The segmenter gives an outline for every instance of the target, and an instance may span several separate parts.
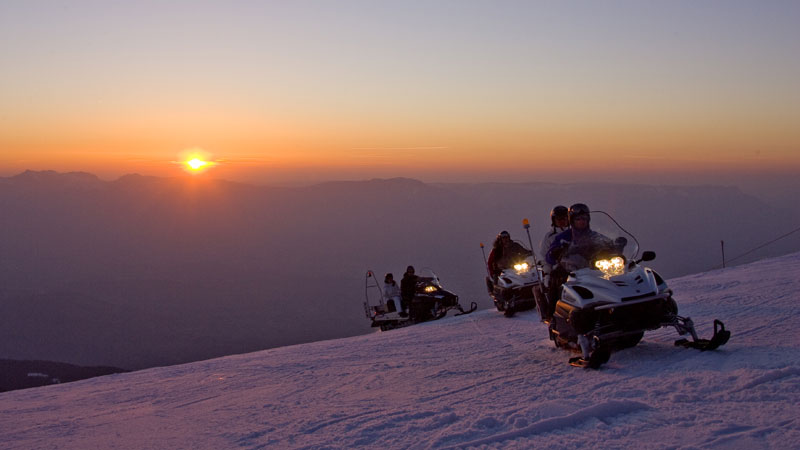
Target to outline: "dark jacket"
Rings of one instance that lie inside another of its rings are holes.
[[[517,242],[512,241],[508,247],[509,248],[499,247],[493,248],[489,258],[489,267],[492,275],[496,277],[503,270],[510,267],[521,259],[528,257],[533,253]]]
[[[407,273],[405,273],[401,281],[401,295],[403,299],[410,300],[415,296],[418,277],[417,275],[410,275]]]

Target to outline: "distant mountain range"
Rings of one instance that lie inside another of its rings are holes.
[[[491,306],[483,281],[485,268],[478,243],[488,244],[503,228],[528,245],[520,220],[529,218],[534,246],[549,226],[549,211],[555,204],[587,203],[592,209],[607,211],[637,237],[643,248],[658,253],[652,266],[668,277],[703,271],[721,264],[720,241],[724,239],[729,258],[797,226],[797,209],[775,208],[733,187],[703,186],[653,186],[614,184],[492,183],[463,184],[427,183],[404,178],[329,183],[297,188],[265,187],[194,177],[163,178],[129,175],[107,182],[87,173],[27,172],[0,181],[0,358],[60,360],[82,365],[107,365],[131,369],[179,363],[285,345],[360,334],[370,331],[362,309],[365,270],[400,274],[408,264],[435,269],[447,288],[484,308]],[[752,254],[738,262],[800,250],[800,236],[794,236]]]

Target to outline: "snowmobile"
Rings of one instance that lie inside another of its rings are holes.
[[[486,277],[487,289],[498,311],[503,312],[506,317],[511,317],[518,311],[530,310],[536,307],[535,290],[539,289],[541,282],[540,272],[533,257],[531,256],[514,263],[513,267],[505,269],[497,276],[496,280],[491,277]]]
[[[503,270],[496,278],[492,276],[485,253],[483,243],[480,243],[481,248],[484,255],[484,262],[488,275],[485,280],[488,292],[497,310],[504,313],[505,317],[511,317],[517,312],[536,308],[539,302],[537,298],[541,294],[543,276],[541,268],[533,252],[528,250],[530,256],[521,258],[510,267]],[[530,226],[529,221],[525,218],[523,225],[528,236],[529,245],[533,248],[529,230]],[[524,247],[520,241],[514,241]]]
[[[573,366],[596,369],[609,360],[612,351],[632,347],[638,344],[646,331],[666,327],[673,327],[681,337],[688,334],[691,339],[678,339],[674,344],[703,351],[715,349],[728,341],[730,334],[721,321],[714,319],[714,333],[712,339],[699,339],[691,318],[679,316],[677,303],[672,296],[672,291],[661,276],[654,270],[640,264],[655,259],[655,253],[647,250],[638,258],[639,244],[635,237],[626,231],[607,213],[593,210],[591,217],[591,229],[602,234],[590,248],[566,249],[558,264],[567,278],[562,285],[553,316],[548,320],[549,336],[556,346],[579,352],[581,356],[569,359]]]
[[[384,298],[383,290],[373,271],[369,269],[366,274],[364,310],[367,318],[371,320],[371,327],[379,327],[383,331],[438,319],[445,317],[450,309],[458,309],[460,315],[472,313],[478,308],[476,302],[471,302],[469,310],[464,310],[460,304],[458,296],[442,287],[437,275],[431,269],[422,269],[416,285],[416,291],[407,314],[402,313],[399,305],[394,304],[394,300]]]

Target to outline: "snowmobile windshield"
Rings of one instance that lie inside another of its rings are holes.
[[[592,231],[600,234],[598,238],[599,242],[598,249],[594,259],[609,259],[617,256],[621,256],[627,261],[631,261],[635,259],[639,252],[639,247],[638,242],[635,237],[626,230],[623,227],[616,219],[606,212],[600,211],[591,211],[591,217],[590,228]]]
[[[532,253],[528,252],[530,254],[524,254],[516,255],[508,261],[508,267],[505,268],[504,271],[512,271],[519,275],[528,273],[533,271],[535,266],[535,259]]]
[[[438,277],[435,272],[431,269],[427,268],[423,268],[417,273],[418,279],[417,286],[417,290],[421,292],[425,292],[429,293],[438,289],[443,289],[441,285]]]
[[[565,268],[571,271],[586,268],[601,270],[608,275],[615,275],[624,273],[627,262],[635,259],[639,250],[638,241],[622,227],[613,217],[602,211],[592,211],[588,228],[579,229],[573,226],[572,241],[562,256],[561,263]]]

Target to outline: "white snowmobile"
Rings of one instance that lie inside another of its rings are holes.
[[[524,247],[519,241],[514,241],[530,252],[530,256],[522,257],[511,266],[503,270],[496,278],[492,277],[485,255],[484,246],[481,242],[480,246],[484,255],[484,263],[487,268],[488,275],[485,280],[488,292],[492,299],[497,310],[504,313],[505,317],[511,317],[518,311],[530,310],[537,307],[537,291],[541,291],[542,281],[542,275],[540,267],[533,252]],[[529,244],[531,243],[528,220],[524,219],[523,224],[528,235]]]
[[[601,211],[592,211],[591,229],[604,235],[590,248],[566,249],[558,264],[567,277],[561,288],[553,316],[549,321],[549,335],[557,347],[570,349],[581,353],[581,356],[569,359],[572,365],[596,369],[609,360],[611,351],[636,346],[646,331],[666,327],[674,327],[681,337],[688,334],[691,338],[677,340],[674,345],[705,350],[713,350],[727,342],[731,334],[720,320],[714,320],[714,333],[712,339],[699,339],[691,318],[678,315],[678,307],[666,282],[656,271],[640,264],[655,259],[655,252],[646,251],[637,259],[639,245],[634,236],[626,231],[609,215]],[[634,241],[629,243],[626,236]]]
[[[402,312],[400,306],[393,300],[384,298],[383,290],[372,269],[367,271],[365,279],[365,297],[364,308],[366,317],[372,321],[371,327],[379,327],[383,331],[438,319],[445,317],[448,311],[455,308],[459,311],[458,315],[473,313],[477,308],[477,304],[472,302],[469,310],[465,310],[460,306],[457,295],[443,288],[437,275],[431,269],[422,269],[416,285],[416,291],[407,314]]]
[[[530,256],[517,262],[511,267],[503,270],[496,279],[486,276],[487,289],[498,311],[503,312],[506,317],[511,317],[518,311],[530,310],[536,307],[536,302],[534,292],[539,286],[541,282],[534,258]]]

